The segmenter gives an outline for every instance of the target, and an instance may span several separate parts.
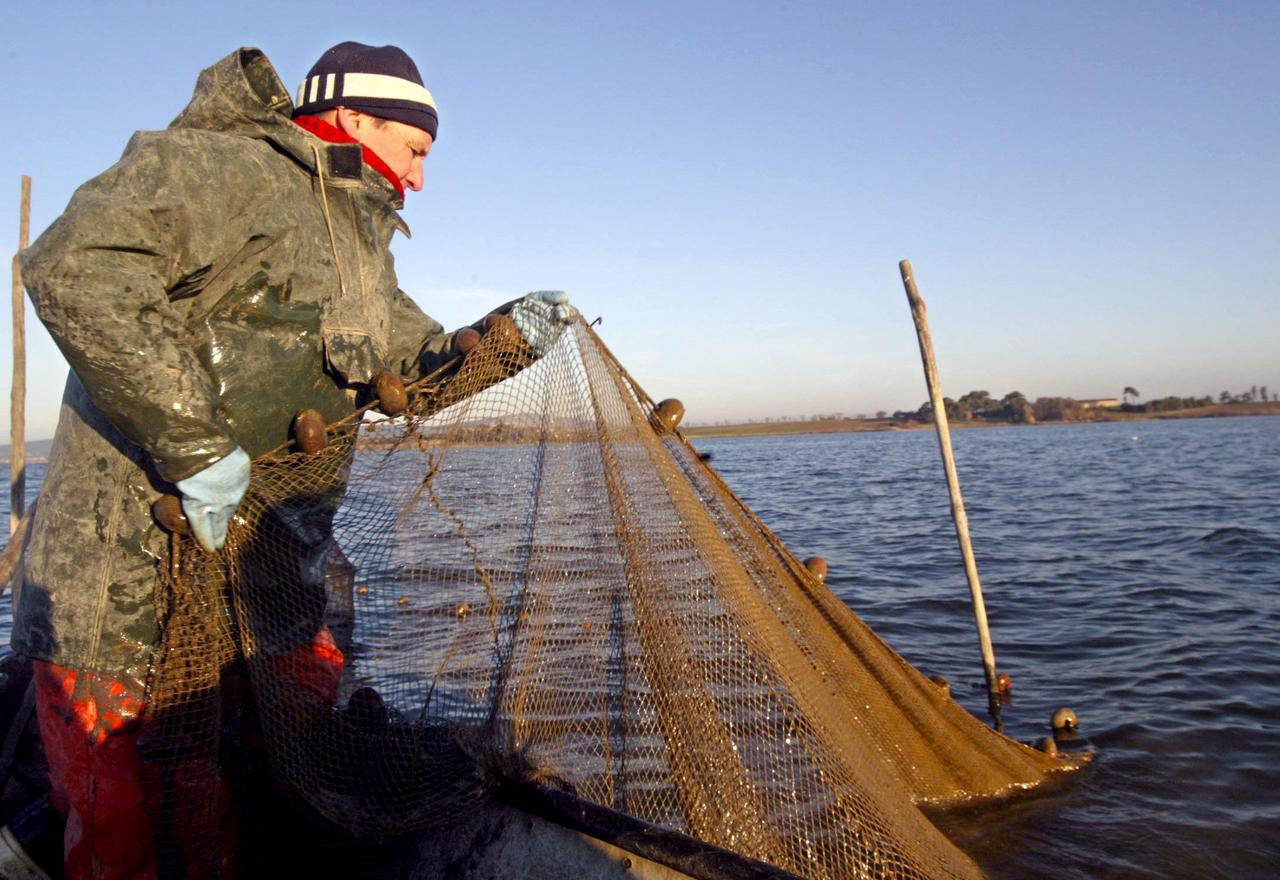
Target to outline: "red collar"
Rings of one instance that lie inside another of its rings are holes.
[[[357,140],[319,117],[307,115],[300,115],[292,120],[300,127],[327,142],[334,143],[358,143]],[[397,176],[385,162],[367,146],[361,144],[362,155],[365,163],[380,173],[394,186],[402,202],[405,196],[404,189]]]

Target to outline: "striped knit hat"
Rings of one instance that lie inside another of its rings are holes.
[[[294,116],[315,114],[341,106],[382,118],[398,121],[427,132],[436,139],[438,119],[434,98],[424,86],[418,69],[411,58],[400,48],[391,45],[375,47],[348,40],[327,50],[311,69],[299,88]]]

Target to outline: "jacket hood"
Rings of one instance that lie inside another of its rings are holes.
[[[204,70],[198,78],[191,101],[171,123],[170,128],[202,129],[272,139],[287,135],[293,106],[288,92],[265,54],[255,48],[241,48]]]
[[[315,174],[317,164],[316,145],[321,145],[320,155],[333,156],[323,146],[325,142],[306,132],[292,121],[293,103],[289,93],[267,56],[259,49],[248,47],[237,50],[203,71],[198,78],[191,101],[170,124],[170,128],[205,130],[267,140]],[[396,190],[379,172],[368,168],[364,178],[389,195],[396,209],[403,204]]]

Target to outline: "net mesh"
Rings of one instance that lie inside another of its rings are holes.
[[[234,765],[249,779],[268,774],[298,805],[357,838],[379,840],[441,826],[483,801],[496,779],[515,776],[547,781],[603,805],[809,877],[974,877],[980,871],[929,822],[919,808],[1034,786],[1063,764],[989,730],[896,654],[806,570],[683,439],[655,419],[654,405],[584,322],[574,323],[536,362],[508,323],[499,320],[467,358],[414,387],[406,415],[329,425],[326,447],[313,453],[284,450],[260,458],[224,550],[215,556],[176,536],[158,600],[167,612],[164,644],[153,673],[143,748],[161,861],[173,872],[217,873],[231,849],[225,818]]]

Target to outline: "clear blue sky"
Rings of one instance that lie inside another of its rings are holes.
[[[0,3],[0,74],[8,131],[0,146],[0,251],[16,247],[19,175],[34,177],[33,231],[38,233],[64,208],[75,186],[114,163],[133,130],[164,127],[186,103],[198,71],[243,44],[263,48],[292,89],[324,48],[344,39],[400,44],[416,58],[440,106],[441,128],[422,193],[411,193],[405,215],[415,237],[395,243],[401,285],[446,326],[458,326],[527,289],[566,288],[650,394],[683,398],[691,421],[913,408],[927,397],[896,261],[911,258],[929,308],[945,391],[1098,397],[1135,385],[1144,397],[1280,386],[1280,2],[711,3]],[[28,439],[51,437],[66,367],[29,309]],[[0,442],[8,442],[8,368],[0,355]],[[7,320],[0,348],[10,351]]]

